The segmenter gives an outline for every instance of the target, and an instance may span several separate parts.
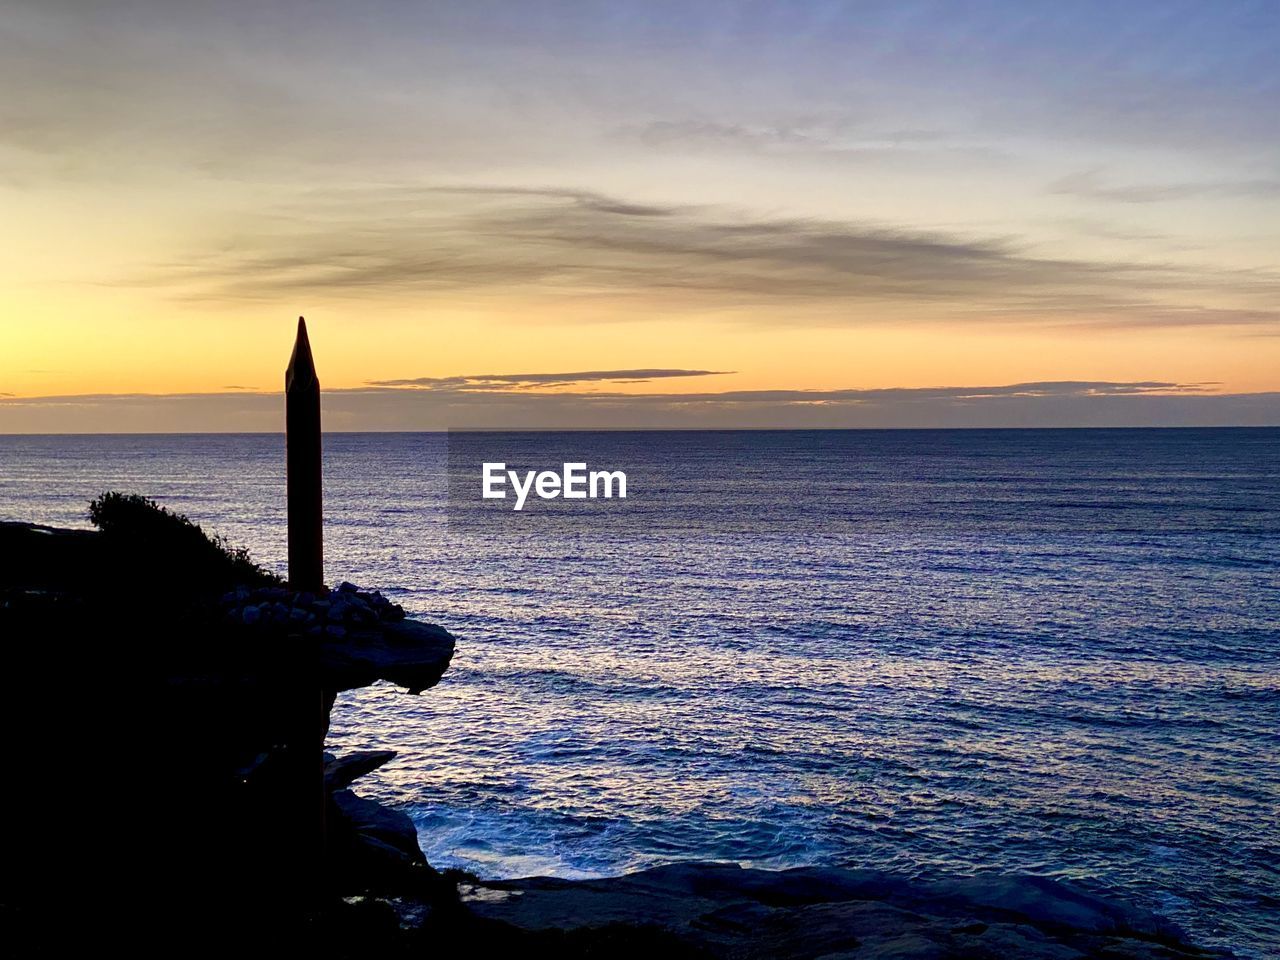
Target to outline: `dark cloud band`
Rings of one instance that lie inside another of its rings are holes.
[[[360,430],[694,428],[730,429],[1077,426],[1280,426],[1280,393],[1216,394],[1212,384],[1142,381],[1134,382],[1062,381],[962,387],[823,390],[792,389],[650,394],[532,390],[522,381],[488,391],[447,385],[433,388],[383,386],[326,391],[324,401],[326,430]],[[0,433],[117,432],[279,431],[281,425],[279,394],[238,392],[217,394],[115,395],[0,398]]]
[[[1280,275],[1265,271],[1235,271],[1116,260],[1073,260],[1033,256],[1015,241],[903,230],[836,220],[753,217],[694,206],[639,204],[584,191],[477,186],[436,188],[406,187],[332,191],[306,197],[305,208],[285,206],[275,213],[291,229],[263,233],[253,244],[227,244],[151,275],[150,282],[181,287],[185,298],[268,300],[306,295],[392,297],[507,291],[532,301],[539,296],[593,296],[741,310],[752,322],[775,325],[848,325],[881,308],[880,322],[913,322],[906,318],[1052,325],[1280,327]]]

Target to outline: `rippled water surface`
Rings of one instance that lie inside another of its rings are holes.
[[[460,638],[456,660],[440,686],[415,699],[381,686],[342,698],[331,738],[337,748],[392,746],[401,754],[361,789],[402,806],[415,818],[429,859],[489,876],[608,874],[681,858],[731,859],[766,866],[839,862],[925,875],[993,870],[1067,877],[1176,917],[1201,940],[1262,958],[1280,949],[1280,430],[1044,431],[479,435],[332,435],[326,438],[327,573],[386,591],[413,613],[444,624]],[[0,517],[82,524],[86,500],[107,487],[147,492],[281,567],[284,551],[282,439],[260,436],[0,438]],[[489,458],[542,468],[573,460],[628,471],[627,501],[535,504],[520,514],[479,502],[478,461]]]

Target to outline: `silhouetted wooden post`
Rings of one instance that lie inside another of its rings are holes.
[[[322,462],[320,390],[304,318],[299,316],[295,345],[285,374],[288,572],[289,586],[298,591],[317,592],[323,590],[322,519]],[[313,893],[323,892],[328,842],[327,816],[328,796],[324,786],[321,750],[328,723],[330,699],[323,687],[319,691],[319,744],[315,742],[316,721],[304,722],[302,718],[310,715],[310,704],[302,705],[316,694],[305,689],[310,684],[300,676],[299,727],[291,737],[298,788],[310,797],[317,788],[320,796],[319,819],[311,829],[318,829],[318,836],[306,827],[306,820],[299,820],[295,865],[313,886]]]
[[[320,591],[323,587],[322,530],[321,423],[319,386],[304,319],[299,317],[296,342],[285,376],[288,551],[288,577],[290,586],[297,591]]]

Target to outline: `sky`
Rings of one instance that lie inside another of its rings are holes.
[[[0,0],[0,338],[0,432],[280,430],[282,380],[299,314],[306,314],[332,429],[436,429],[452,427],[786,427],[1280,424],[1280,4],[1272,2],[662,2],[545,3],[81,2]]]

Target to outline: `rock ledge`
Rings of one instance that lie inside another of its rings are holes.
[[[984,876],[933,882],[915,882],[880,871],[833,868],[802,868],[780,871],[749,869],[725,863],[681,863],[609,879],[574,881],[548,878],[476,883],[462,888],[463,900],[476,915],[534,934],[551,931],[643,929],[700,956],[789,960],[808,958],[976,958],[1021,958],[1147,960],[1223,956],[1188,946],[1180,930],[1166,921],[1138,909],[1105,901],[1061,882],[1035,877]]]

